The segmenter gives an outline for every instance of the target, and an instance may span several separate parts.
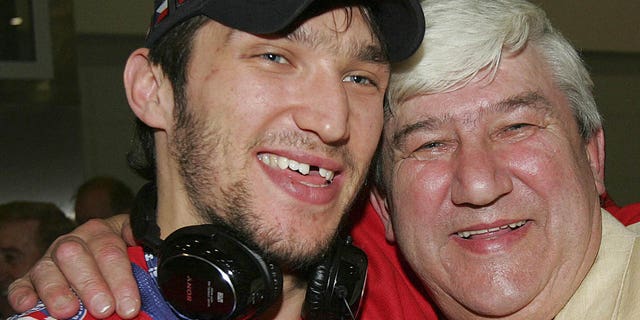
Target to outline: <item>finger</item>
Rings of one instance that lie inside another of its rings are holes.
[[[10,292],[11,295],[16,294],[16,300],[12,300],[12,305],[19,312],[26,311],[21,307],[34,304],[37,298],[30,295],[34,293],[32,285],[35,286],[37,294],[51,312],[52,316],[59,318],[68,318],[76,314],[79,309],[79,301],[70,288],[68,283],[63,275],[49,257],[44,257],[36,263],[28,273],[28,278],[23,277],[12,285]],[[20,297],[20,292],[29,294],[29,298],[25,299]]]
[[[69,283],[77,295],[83,302],[88,311],[95,317],[100,318],[104,318],[111,315],[115,310],[115,300],[108,285],[101,274],[93,255],[88,249],[83,240],[75,236],[68,235],[56,240],[51,248],[51,257],[61,272],[67,279]],[[40,273],[32,274],[32,279],[43,301],[54,317],[62,318],[62,312],[64,308],[56,304],[58,298],[46,292],[47,284],[41,285],[42,280],[33,277],[36,276],[42,276]]]
[[[121,237],[112,232],[102,232],[104,233],[95,234],[87,244],[89,249],[93,254],[98,267],[111,291],[116,301],[116,311],[119,316],[126,319],[136,316],[139,312],[141,303],[140,296],[137,284],[133,275],[131,263],[127,254],[127,248]]]
[[[19,313],[22,313],[34,307],[38,301],[38,297],[36,292],[32,285],[30,280],[26,277],[17,279],[9,285],[8,290],[8,300],[12,308]]]
[[[129,246],[133,246],[137,245],[134,235],[133,236],[133,231],[131,227],[130,221],[127,215],[127,218],[122,225],[121,235],[122,237]]]
[[[125,241],[126,245],[131,246],[136,246],[137,244],[134,237],[130,224],[129,215],[127,214],[121,214],[112,216],[102,221],[113,230],[114,233],[120,234],[121,238]]]
[[[120,317],[127,319],[136,316],[139,312],[141,303],[139,291],[131,269],[131,264],[128,258],[126,245],[120,237],[124,225],[128,223],[129,219],[128,215],[118,215],[105,220],[95,219],[87,222],[75,230],[72,234],[85,241],[79,241],[85,245],[84,250],[91,253],[91,257],[83,256],[83,252],[70,252],[69,255],[81,260],[68,265],[66,257],[53,256],[70,281],[77,294],[82,300],[91,314],[97,317],[103,317],[113,312],[113,301],[116,301],[115,310]],[[79,277],[83,275],[74,275],[81,263],[88,270],[87,277]]]

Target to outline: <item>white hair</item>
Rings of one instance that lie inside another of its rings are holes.
[[[388,99],[390,114],[405,100],[416,95],[437,93],[450,91],[463,87],[477,75],[493,77],[504,53],[514,53],[522,50],[527,46],[534,46],[548,65],[553,75],[555,84],[564,92],[570,103],[579,126],[583,138],[587,139],[603,125],[592,93],[593,83],[578,53],[564,37],[553,28],[544,11],[535,5],[523,0],[426,0],[422,2],[426,23],[426,32],[421,48],[409,59],[393,66],[392,78],[388,94]]]

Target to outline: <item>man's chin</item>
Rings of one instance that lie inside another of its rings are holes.
[[[322,260],[327,250],[323,248],[324,249],[316,250],[313,252],[299,252],[283,254],[276,254],[274,260],[284,269],[288,272],[302,275],[307,273],[311,269],[318,265]]]
[[[283,271],[305,277],[308,273],[316,268],[326,257],[330,252],[336,242],[337,237],[329,234],[328,239],[316,240],[315,241],[309,240],[306,244],[302,243],[296,244],[285,244],[285,247],[276,249],[272,248],[267,255],[274,261],[283,268]]]

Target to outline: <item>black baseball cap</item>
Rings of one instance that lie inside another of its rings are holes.
[[[317,0],[156,0],[154,7],[155,12],[147,35],[146,44],[149,47],[175,25],[189,18],[200,15],[204,15],[229,27],[255,34],[273,34],[284,30],[305,12],[307,8]],[[372,15],[382,34],[383,40],[386,44],[390,61],[395,62],[408,58],[419,46],[423,39],[425,26],[424,17],[419,0],[370,0],[370,6]]]

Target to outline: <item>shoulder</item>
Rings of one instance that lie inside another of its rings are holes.
[[[627,228],[630,230],[635,232],[636,233],[640,234],[640,222],[633,224],[628,226]]]

